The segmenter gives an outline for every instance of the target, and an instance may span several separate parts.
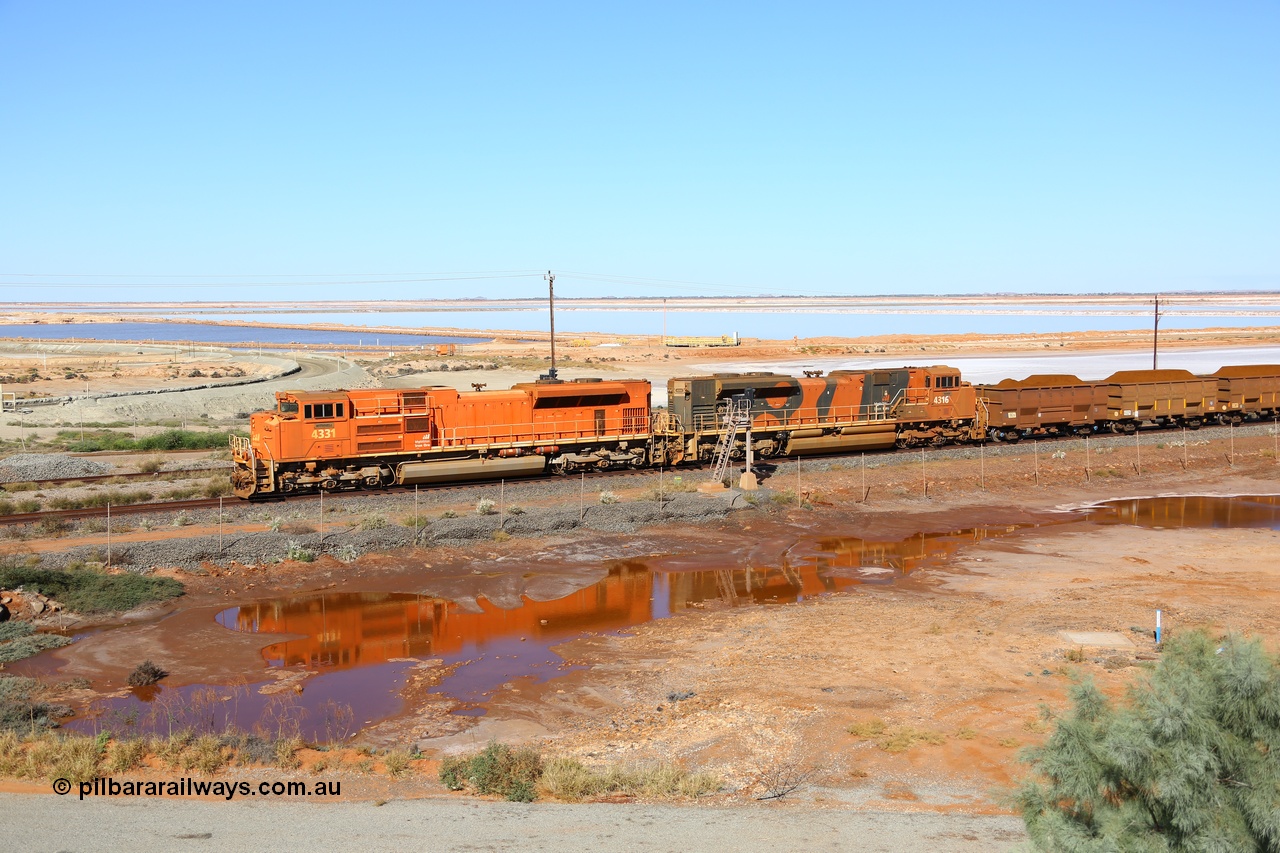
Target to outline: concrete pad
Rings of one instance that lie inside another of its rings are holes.
[[[1061,631],[1060,636],[1069,643],[1076,646],[1128,649],[1136,648],[1134,644],[1125,634],[1117,632],[1093,631]]]

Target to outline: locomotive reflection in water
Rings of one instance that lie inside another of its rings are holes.
[[[228,608],[216,620],[227,629],[288,637],[266,646],[261,653],[270,667],[317,672],[303,682],[303,692],[259,693],[265,682],[242,689],[193,685],[175,688],[163,685],[99,703],[94,713],[69,722],[72,730],[95,731],[95,726],[122,727],[165,733],[172,728],[265,730],[273,734],[286,716],[305,739],[333,739],[329,719],[334,706],[349,708],[358,727],[391,717],[405,710],[399,694],[414,669],[429,659],[454,668],[432,690],[458,703],[460,714],[484,713],[478,708],[511,680],[523,678],[537,684],[575,669],[552,649],[579,636],[618,631],[711,602],[723,606],[791,603],[868,584],[883,585],[926,566],[941,564],[963,545],[1021,529],[1004,525],[916,535],[900,541],[867,540],[851,536],[774,542],[757,558],[678,555],[612,562],[601,581],[563,597],[543,602],[523,597],[518,606],[505,609],[485,599],[466,603],[402,593],[338,592],[278,599]],[[766,564],[734,568],[712,568],[729,562]]]
[[[586,634],[619,630],[668,616],[702,602],[719,601],[730,605],[767,602],[788,603],[858,585],[858,578],[827,575],[822,569],[848,563],[847,555],[802,556],[800,564],[769,568],[657,572],[643,561],[621,561],[611,566],[605,579],[555,601],[537,601],[523,596],[519,607],[504,609],[481,597],[472,608],[443,599],[392,593],[332,593],[275,600],[231,608],[219,614],[216,621],[232,630],[303,636],[267,645],[262,654],[271,666],[307,666],[331,671],[373,665],[405,658],[443,658],[446,662],[471,661],[497,654],[512,662],[499,677],[502,681],[528,674],[559,659],[549,647]],[[469,664],[441,684],[444,692],[472,701],[497,686],[468,675]]]
[[[358,728],[404,711],[399,692],[421,661],[435,659],[457,667],[433,689],[472,709],[515,678],[545,681],[573,668],[551,649],[569,640],[594,633],[617,631],[712,601],[727,606],[800,601],[828,593],[890,583],[921,569],[944,564],[964,545],[1040,527],[1086,522],[1154,527],[1280,527],[1280,496],[1147,498],[1112,502],[1035,524],[986,526],[915,535],[899,541],[879,541],[849,536],[777,541],[746,557],[669,556],[613,562],[599,582],[553,601],[520,600],[520,605],[506,610],[482,598],[474,605],[409,594],[347,592],[285,598],[230,608],[217,615],[218,623],[233,630],[293,635],[267,646],[262,653],[270,666],[315,670],[302,693],[262,694],[258,683],[246,691],[205,685],[165,686],[97,703],[94,714],[69,721],[69,729],[91,732],[103,727],[163,732],[186,725],[220,730],[230,724],[251,732],[267,718],[274,727],[283,707],[298,721],[298,734],[315,741],[333,737],[326,727],[326,709],[334,703],[351,709]],[[201,692],[221,691],[219,702],[200,700]],[[200,707],[217,709],[202,722],[195,718]],[[729,562],[750,568],[709,568]]]

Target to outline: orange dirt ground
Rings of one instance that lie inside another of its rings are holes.
[[[1273,638],[1280,627],[1280,571],[1273,558],[1280,534],[1269,530],[1153,529],[1063,521],[1055,507],[1124,496],[1179,493],[1260,494],[1279,491],[1274,437],[1258,429],[1236,437],[1234,465],[1228,465],[1229,442],[1221,437],[1185,449],[1146,435],[1140,457],[1128,444],[1095,456],[1087,483],[1081,442],[1060,442],[1040,451],[1038,483],[1032,447],[1012,455],[921,466],[911,457],[877,458],[867,473],[867,501],[857,458],[810,479],[803,488],[815,506],[807,511],[765,501],[763,511],[743,511],[703,529],[659,529],[667,552],[691,566],[777,566],[790,543],[813,535],[897,542],[907,558],[918,537],[925,559],[906,559],[907,573],[890,585],[870,585],[795,605],[707,606],[623,633],[588,636],[558,647],[565,660],[588,667],[540,684],[517,678],[498,691],[482,719],[449,716],[450,705],[432,694],[430,664],[406,689],[407,713],[369,728],[361,738],[382,746],[418,742],[429,756],[480,746],[491,739],[541,743],[550,752],[603,761],[670,761],[720,773],[737,797],[757,796],[787,773],[805,777],[804,798],[894,809],[980,812],[1005,809],[1003,794],[1024,770],[1017,752],[1045,737],[1041,706],[1062,709],[1071,680],[1087,675],[1117,693],[1154,657],[1149,635],[1156,607],[1164,610],[1169,632],[1200,626]],[[431,549],[409,575],[404,559],[365,557],[352,569],[330,561],[233,570],[218,577],[183,577],[190,589],[173,616],[58,651],[63,677],[122,678],[134,664],[140,642],[159,664],[182,672],[181,681],[225,683],[263,669],[258,649],[272,638],[228,632],[211,622],[231,577],[241,598],[325,588],[408,590],[424,573],[467,573],[479,557],[578,553],[583,541],[511,541],[461,549]],[[1110,650],[1072,644],[1061,631],[1115,631],[1129,641]],[[917,535],[957,531],[985,525],[984,535],[933,541]],[[994,535],[1020,524],[1045,525]],[[673,703],[670,692],[695,694]]]

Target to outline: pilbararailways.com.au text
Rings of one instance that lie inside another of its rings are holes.
[[[329,780],[312,782],[296,781],[263,782],[259,783],[203,780],[186,777],[172,781],[117,781],[107,776],[77,783],[80,800],[93,796],[118,797],[195,797],[200,796],[219,797],[228,801],[238,797],[270,796],[317,797],[335,797],[341,795],[341,781]],[[59,779],[53,783],[53,790],[60,795],[68,794],[72,787],[69,780]]]

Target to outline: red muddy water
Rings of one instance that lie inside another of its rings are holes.
[[[242,686],[198,686],[141,688],[124,697],[100,700],[68,724],[77,730],[219,731],[229,725],[271,736],[298,734],[311,740],[337,740],[405,710],[400,692],[415,667],[438,666],[442,675],[432,690],[455,702],[454,714],[484,715],[484,704],[506,683],[518,677],[543,682],[572,670],[552,649],[579,636],[619,631],[693,607],[791,603],[831,593],[892,584],[918,570],[942,563],[966,544],[1039,526],[1026,524],[968,528],[944,533],[919,534],[900,541],[874,541],[851,536],[808,538],[734,558],[681,554],[611,562],[601,580],[557,599],[542,601],[523,596],[518,607],[500,608],[484,598],[464,602],[404,593],[338,591],[272,599],[228,608],[215,617],[228,630],[290,636],[261,650],[265,665],[300,677],[283,688],[253,672]],[[1187,497],[1113,501],[1047,523],[1136,524],[1149,527],[1280,527],[1280,497],[1227,498]]]

